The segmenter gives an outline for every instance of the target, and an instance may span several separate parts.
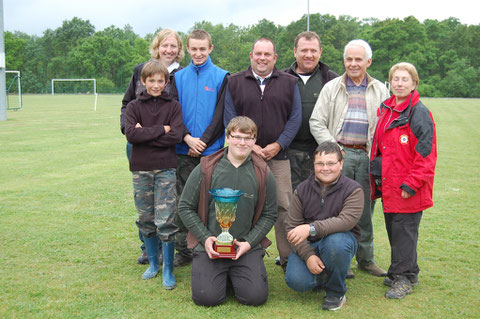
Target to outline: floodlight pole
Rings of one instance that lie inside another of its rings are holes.
[[[309,7],[309,0],[307,0],[307,31],[310,31],[310,22]]]
[[[3,0],[0,0],[0,121],[7,121],[6,104],[6,80],[5,75],[6,67],[5,56],[4,33],[4,23],[3,4]]]

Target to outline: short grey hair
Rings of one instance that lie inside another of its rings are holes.
[[[363,47],[365,50],[366,59],[368,60],[372,58],[372,50],[370,46],[365,40],[359,39],[354,39],[356,40],[352,40],[346,44],[344,51],[344,59],[346,58],[346,54],[349,47],[355,45]]]

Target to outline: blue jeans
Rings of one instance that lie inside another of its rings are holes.
[[[358,243],[350,230],[348,232],[334,233],[325,237],[318,241],[310,244],[314,249],[317,256],[321,259],[325,266],[323,272],[316,276],[310,272],[304,260],[298,255],[292,251],[288,259],[285,278],[287,285],[294,290],[299,292],[303,292],[311,290],[320,286],[326,291],[326,295],[338,297],[345,295],[347,288],[345,283],[347,272],[350,266],[351,261],[358,248]]]

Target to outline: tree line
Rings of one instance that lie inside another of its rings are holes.
[[[335,17],[331,15],[311,14],[310,19],[310,30],[318,33],[321,38],[323,50],[321,61],[340,74],[344,72],[343,59],[343,48],[350,39],[362,38],[371,44],[373,52],[373,62],[369,70],[370,74],[382,81],[388,80],[388,70],[394,64],[401,61],[411,62],[417,67],[420,77],[419,91],[422,96],[437,97],[480,97],[480,25],[464,25],[456,17],[443,20],[426,20],[422,23],[412,16],[402,19],[389,19],[381,20],[373,18],[360,20],[350,16]],[[148,49],[154,35],[159,29],[143,37],[138,36],[129,25],[119,28],[112,25],[101,31],[95,31],[95,27],[88,21],[75,17],[54,30],[48,29],[41,36],[29,35],[18,31],[5,33],[6,70],[20,70],[22,75],[22,91],[28,93],[50,93],[50,79],[55,78],[96,78],[98,93],[123,93],[128,85],[134,66],[149,59]],[[248,26],[213,24],[207,21],[196,22],[190,30],[201,28],[211,33],[214,46],[211,56],[214,63],[233,73],[247,68],[250,63],[248,54],[255,39],[268,36],[276,43],[278,56],[277,68],[282,69],[290,66],[294,60],[292,47],[296,34],[305,31],[307,16],[285,26],[277,25],[266,19],[260,20],[257,24]],[[180,63],[184,66],[189,63],[189,55]],[[179,32],[186,45],[187,34]]]

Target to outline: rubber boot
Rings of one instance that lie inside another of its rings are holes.
[[[174,289],[176,286],[176,280],[173,271],[174,267],[173,263],[174,257],[174,240],[169,242],[162,242],[163,262],[163,273],[162,278],[163,286],[168,290]]]
[[[146,248],[148,258],[149,262],[149,267],[144,273],[142,276],[142,279],[149,279],[153,278],[157,275],[159,271],[158,248],[159,242],[157,236],[153,236],[151,237],[144,237],[144,241]]]

